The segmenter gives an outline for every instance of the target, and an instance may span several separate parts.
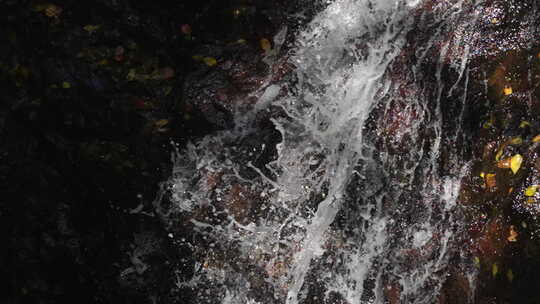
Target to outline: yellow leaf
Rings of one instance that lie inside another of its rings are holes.
[[[480,175],[481,178],[484,178],[485,177],[485,173],[483,172],[481,172]]]
[[[167,96],[170,94],[173,88],[170,86],[168,86],[164,88],[164,95]]]
[[[203,60],[203,56],[198,55],[194,55],[193,57],[192,55],[192,59],[196,61],[201,61]]]
[[[515,154],[511,159],[510,168],[515,175],[520,168],[523,160],[523,157],[519,154]]]
[[[536,136],[531,140],[536,143],[536,142],[540,142],[540,134]]]
[[[518,137],[512,138],[510,142],[510,144],[515,145],[521,145],[523,142],[522,138],[519,135]]]
[[[65,81],[62,83],[62,88],[67,89],[71,88],[71,84],[69,82]]]
[[[130,69],[127,75],[126,74],[126,79],[130,81],[137,79],[137,74],[135,70],[136,69]]]
[[[241,44],[246,43],[246,40],[244,39],[239,39],[238,38],[237,43]]]
[[[204,57],[203,60],[206,65],[211,67],[216,65],[217,64],[217,60],[215,58],[211,57]]]
[[[506,274],[508,281],[511,282],[513,281],[514,277],[513,271],[510,269],[509,269]]]
[[[499,161],[502,155],[503,155],[504,149],[500,148],[502,149],[499,149],[495,157],[495,160],[498,161]]]
[[[512,88],[508,86],[506,86],[503,91],[504,93],[504,95],[511,95],[513,92]]]
[[[528,197],[526,201],[528,204],[534,204],[536,202],[535,198],[531,197]]]
[[[538,187],[538,185],[531,185],[533,186],[529,186],[525,191],[525,196],[530,197],[531,197],[535,195]]]
[[[474,257],[473,260],[475,267],[480,268],[480,258],[478,257]]]
[[[169,122],[169,120],[167,119],[161,119],[159,120],[158,120],[154,123],[156,127],[160,128],[168,124]]]
[[[531,125],[530,124],[528,121],[522,121],[519,126],[519,128],[524,128]]]
[[[260,41],[260,45],[262,49],[266,52],[269,52],[267,51],[271,50],[271,44],[269,40],[265,38],[262,38]]]
[[[87,25],[82,28],[89,33],[92,33],[96,31],[100,28],[100,25]]]
[[[493,127],[493,119],[491,119],[487,121],[481,126],[485,129],[488,129],[492,127]]]
[[[495,277],[496,277],[499,271],[499,269],[497,263],[494,263],[492,266],[492,276]]]

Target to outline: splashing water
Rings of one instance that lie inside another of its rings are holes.
[[[299,35],[289,60],[295,67],[292,80],[266,85],[259,94],[259,101],[251,112],[238,114],[235,128],[206,137],[177,155],[170,190],[176,210],[163,216],[179,219],[193,231],[191,243],[196,261],[194,278],[177,284],[196,290],[195,303],[435,303],[451,266],[450,257],[459,257],[460,211],[456,203],[460,178],[467,169],[458,146],[452,144],[464,139],[461,128],[467,93],[469,48],[474,42],[474,35],[467,34],[476,21],[478,3],[473,7],[466,1],[443,1],[424,7],[424,1],[368,0],[343,0],[330,2]],[[265,112],[281,135],[277,146],[254,122]],[[269,162],[267,154],[275,156]]]

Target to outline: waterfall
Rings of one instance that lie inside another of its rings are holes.
[[[456,142],[464,138],[461,128],[467,97],[469,47],[475,42],[469,30],[475,21],[479,1],[473,5],[466,1],[335,0],[329,2],[297,36],[288,61],[294,67],[291,77],[275,84],[268,80],[257,94],[259,100],[250,112],[237,113],[236,127],[209,135],[178,153],[169,187],[174,206],[165,217],[192,230],[191,239],[183,241],[191,246],[196,263],[193,278],[178,281],[179,287],[192,287],[196,294],[195,303],[435,303],[449,271],[450,259],[461,255],[458,244],[462,227],[462,218],[457,199],[461,177],[469,169]],[[279,138],[256,124],[259,119],[269,119],[280,134]],[[469,278],[473,280],[474,272],[465,266]]]

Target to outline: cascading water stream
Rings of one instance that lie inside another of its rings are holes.
[[[428,9],[420,6],[420,1],[370,0],[342,0],[329,3],[298,36],[289,60],[295,67],[292,80],[266,85],[257,104],[251,113],[238,114],[235,129],[207,136],[178,155],[170,189],[178,212],[193,230],[192,246],[198,261],[193,279],[179,284],[197,289],[197,303],[435,303],[445,279],[450,257],[459,254],[460,212],[456,204],[460,178],[467,168],[466,164],[459,164],[460,152],[458,147],[449,147],[445,138],[458,139],[465,105],[468,80],[467,64],[471,39],[464,38],[469,26],[474,23],[474,7],[466,7],[465,1],[442,1]],[[260,112],[268,114],[281,136],[273,160],[260,164],[263,153],[270,150],[254,123]],[[450,123],[445,123],[444,102],[450,102],[459,115]],[[450,86],[442,78],[443,72],[455,75]],[[449,34],[462,31],[463,35],[449,40]]]

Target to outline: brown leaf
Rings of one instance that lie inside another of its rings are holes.
[[[487,188],[491,189],[495,187],[496,187],[497,184],[496,179],[496,175],[491,173],[485,175],[485,181]]]
[[[181,25],[181,32],[186,35],[191,35],[192,31],[191,26],[188,24],[185,24]]]
[[[44,12],[46,16],[53,18],[58,18],[61,14],[63,10],[62,8],[54,4],[48,4]]]
[[[511,242],[516,242],[517,240],[518,234],[513,225],[511,225],[509,231],[509,236],[507,238],[508,241]]]
[[[161,128],[168,124],[169,122],[169,120],[167,119],[161,119],[159,120],[158,120],[154,123],[157,128]]]
[[[502,160],[498,162],[497,163],[497,167],[500,168],[504,168],[506,169],[511,167],[511,158],[512,157],[508,158]]]
[[[157,79],[165,80],[173,78],[175,75],[175,70],[170,67],[165,67],[158,70],[157,73],[154,78]]]
[[[114,59],[119,62],[123,61],[124,60],[124,56],[125,50],[122,46],[119,46],[115,48],[115,54]]]

